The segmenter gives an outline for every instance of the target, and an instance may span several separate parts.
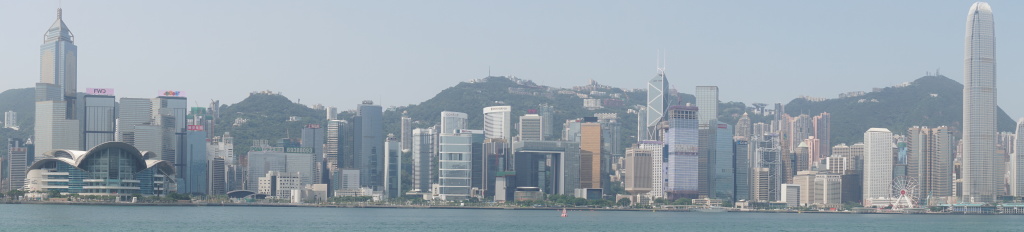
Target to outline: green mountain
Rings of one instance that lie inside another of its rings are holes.
[[[0,116],[2,116],[3,112],[12,111],[17,112],[19,130],[7,129],[0,124],[0,154],[6,155],[7,151],[7,138],[28,138],[32,133],[34,126],[34,88],[24,88],[22,89],[10,89],[0,93]],[[0,117],[0,120],[4,119]]]
[[[469,114],[469,128],[483,129],[482,109],[487,106],[512,105],[514,121],[531,109],[539,109],[541,104],[549,104],[553,110],[553,138],[561,137],[561,126],[565,120],[594,115],[594,113],[616,113],[621,124],[620,136],[624,147],[635,140],[637,119],[635,114],[628,113],[632,106],[645,104],[646,91],[642,89],[626,90],[594,83],[571,88],[560,88],[538,85],[528,80],[504,77],[489,77],[457,84],[444,90],[422,103],[389,108],[384,111],[384,132],[399,135],[401,114],[406,111],[415,122],[413,128],[421,128],[440,123],[440,111],[455,111]],[[813,115],[828,111],[832,116],[832,143],[853,143],[862,141],[863,132],[872,127],[885,127],[896,133],[903,133],[908,127],[918,125],[931,127],[945,125],[959,128],[962,115],[962,84],[943,76],[925,76],[905,86],[883,88],[860,96],[814,101],[803,98],[795,99],[786,105],[786,112],[791,115],[806,114]],[[307,124],[325,125],[324,112],[296,103],[281,95],[266,93],[252,93],[247,99],[234,104],[221,106],[221,117],[216,126],[218,135],[228,131],[235,137],[236,153],[245,154],[254,139],[269,140],[276,143],[280,138],[299,138],[301,129]],[[0,129],[0,142],[10,137],[26,138],[31,135],[34,118],[33,88],[7,90],[0,94],[0,112],[12,110],[18,113],[21,130]],[[747,108],[742,102],[721,102],[719,106],[719,120],[733,125]],[[1016,123],[1000,109],[998,119],[999,131],[1013,131]],[[615,100],[599,109],[588,109],[583,106],[586,97]],[[695,103],[694,95],[670,92],[670,101],[676,104]],[[351,119],[353,111],[339,112],[339,119]],[[764,121],[770,118],[751,114],[752,122]],[[299,120],[289,121],[292,116],[299,117]]]
[[[415,121],[414,128],[439,124],[441,111],[455,111],[469,114],[468,127],[474,129],[483,129],[483,108],[488,106],[507,105],[512,106],[512,120],[517,121],[519,116],[526,114],[528,110],[539,109],[541,104],[549,104],[553,110],[553,137],[560,138],[562,125],[566,120],[592,116],[596,113],[616,113],[622,126],[620,135],[625,147],[636,139],[637,115],[626,112],[634,106],[645,104],[647,91],[639,90],[630,91],[593,83],[573,89],[558,88],[538,85],[531,81],[514,78],[493,76],[468,82],[463,82],[442,91],[432,98],[421,103],[407,106],[391,108],[384,113],[385,133],[399,133],[400,119],[402,112],[406,112]],[[584,97],[607,99],[614,102],[621,101],[621,103],[607,104],[602,108],[590,110],[584,107]],[[693,95],[673,93],[669,98],[676,102],[694,102]],[[513,128],[513,135],[517,133]]]
[[[251,93],[249,97],[238,103],[221,107],[220,118],[216,126],[218,137],[223,132],[230,132],[234,138],[235,154],[246,154],[254,139],[269,140],[274,144],[282,138],[301,138],[301,128],[308,124],[324,125],[326,112],[322,110],[315,110],[298,103],[294,103],[283,95],[268,93]],[[290,121],[292,116],[299,117],[298,120]]]
[[[784,107],[786,112],[791,115],[807,114],[812,116],[824,112],[829,112],[832,117],[831,140],[833,144],[844,143],[850,144],[863,141],[863,132],[872,127],[884,127],[897,134],[904,134],[909,127],[916,126],[936,127],[944,125],[953,127],[957,131],[961,128],[962,114],[962,96],[963,84],[943,76],[924,76],[906,86],[898,87],[888,87],[859,96],[824,100],[825,101],[812,101],[802,98],[794,99]],[[997,114],[997,127],[999,131],[1014,132],[1016,123],[1000,107]]]

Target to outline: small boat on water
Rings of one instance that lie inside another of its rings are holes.
[[[567,217],[567,212],[566,208],[563,208],[561,213],[561,217]]]

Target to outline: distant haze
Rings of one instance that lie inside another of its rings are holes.
[[[386,106],[416,104],[461,81],[493,75],[512,75],[545,85],[563,87],[582,85],[592,78],[602,84],[625,88],[641,88],[655,73],[656,50],[667,51],[667,80],[681,92],[692,94],[696,85],[718,85],[722,101],[763,102],[786,102],[801,95],[834,98],[841,92],[862,91],[908,82],[937,69],[944,75],[962,83],[965,22],[970,1],[556,1],[200,1],[97,1],[63,0],[64,18],[78,44],[79,92],[89,88],[115,88],[118,97],[155,97],[160,90],[183,90],[192,104],[207,105],[212,98],[228,104],[243,100],[249,92],[268,89],[302,102],[350,109],[363,100],[373,100]],[[39,49],[44,31],[55,21],[58,1],[0,1],[0,64],[0,89],[31,87],[39,78]],[[1012,91],[1024,85],[1024,64],[1024,3],[1017,1],[991,1],[996,25],[999,104],[1013,118],[1024,116],[1024,91]]]

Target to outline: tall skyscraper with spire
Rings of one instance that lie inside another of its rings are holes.
[[[74,36],[62,20],[62,10],[58,7],[57,19],[51,26],[44,35],[44,42],[41,48],[40,83],[44,83],[56,85],[58,91],[52,91],[48,95],[48,100],[72,100],[76,97],[77,87],[77,47],[74,43]]]
[[[995,173],[996,158],[996,109],[997,105],[996,84],[996,62],[994,24],[992,10],[986,2],[976,2],[971,7],[967,17],[965,44],[964,68],[963,111],[963,178],[963,188],[961,200],[967,202],[991,202],[995,200],[996,194],[996,179],[1002,179],[1002,175]]]
[[[645,119],[647,129],[645,134],[637,135],[644,140],[659,140],[656,127],[661,121],[668,103],[666,97],[666,92],[668,89],[668,82],[663,68],[658,68],[658,74],[648,82],[647,92],[646,121]]]
[[[35,89],[36,112],[35,129],[36,155],[55,149],[81,149],[80,135],[78,118],[75,114],[76,110],[77,78],[77,47],[74,43],[74,36],[62,20],[62,10],[58,8],[57,19],[43,36],[44,41],[40,48],[40,80]]]

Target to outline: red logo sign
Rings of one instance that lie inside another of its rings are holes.
[[[203,131],[204,129],[203,125],[187,125],[187,130],[190,131]]]

